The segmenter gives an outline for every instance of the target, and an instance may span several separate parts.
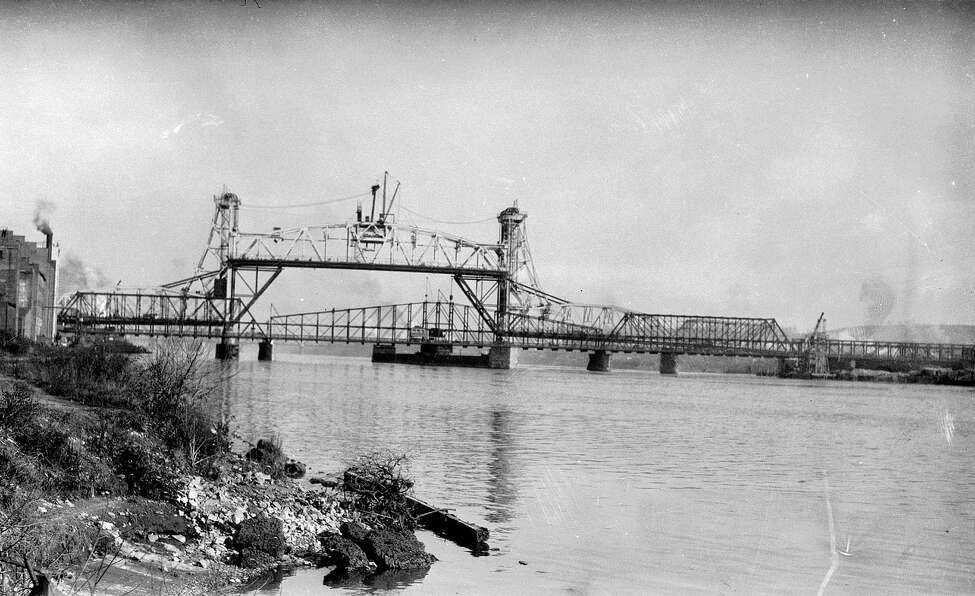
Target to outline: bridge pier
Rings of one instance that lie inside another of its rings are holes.
[[[237,343],[226,340],[221,340],[221,342],[216,344],[215,357],[219,360],[239,360],[239,344]]]
[[[449,344],[442,344],[422,343],[420,346],[420,353],[432,358],[442,358],[451,356],[453,353],[453,346]]]
[[[678,368],[677,353],[662,352],[660,356],[659,370],[660,374],[671,374],[676,375],[678,372]]]
[[[796,358],[785,358],[781,357],[777,359],[777,376],[782,377],[790,376],[796,369]]]
[[[506,345],[493,345],[490,349],[488,357],[489,368],[496,369],[510,369],[517,367],[518,357],[518,348],[513,347]]]
[[[373,362],[386,363],[395,362],[396,358],[396,353],[395,344],[386,344],[378,343],[373,345],[371,361]]]
[[[603,350],[598,350],[593,352],[589,353],[588,358],[587,371],[605,372],[610,371],[610,353]]]
[[[258,361],[273,361],[273,342],[269,340],[259,342],[258,347]]]

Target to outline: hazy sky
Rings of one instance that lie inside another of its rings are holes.
[[[665,6],[495,3],[389,5],[346,3],[329,6],[273,1],[228,2],[0,6],[0,225],[35,234],[31,220],[38,200],[54,204],[50,219],[61,248],[127,286],[147,286],[189,275],[203,250],[212,210],[211,196],[226,185],[248,206],[303,203],[363,192],[387,169],[404,183],[401,201],[413,211],[444,221],[485,220],[516,200],[525,212],[537,269],[545,290],[583,302],[608,302],[648,312],[773,316],[785,324],[809,328],[824,309],[831,326],[906,321],[975,324],[975,201],[975,19],[956,8],[932,3],[849,8],[793,4]],[[270,298],[279,310],[355,306],[421,298],[425,277],[293,271],[282,276]],[[338,223],[355,215],[349,202],[306,210],[242,210],[242,229],[264,232],[274,225]],[[497,224],[443,225],[403,213],[399,219],[493,242]],[[430,278],[430,288],[448,288],[448,279]]]

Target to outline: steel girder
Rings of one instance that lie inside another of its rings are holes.
[[[499,257],[500,245],[475,243],[460,237],[420,228],[390,224],[352,223],[295,228],[267,233],[240,233],[234,236],[226,262],[234,266],[247,267],[262,265],[293,267],[344,268],[478,275],[492,277],[502,277],[503,271]]]

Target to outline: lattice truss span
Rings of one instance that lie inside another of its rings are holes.
[[[509,311],[503,322],[502,334],[507,345],[526,348],[652,352],[674,351],[684,353],[783,356],[794,355],[796,345],[787,338],[774,319],[744,319],[671,315],[650,315],[588,305],[563,305],[556,312],[538,316]],[[273,339],[306,342],[391,343],[439,343],[466,346],[490,346],[496,341],[496,330],[470,305],[431,301],[273,316],[270,320],[269,331]],[[571,322],[569,312],[577,316],[580,323]]]

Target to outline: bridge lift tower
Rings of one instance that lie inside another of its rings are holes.
[[[565,304],[564,300],[540,290],[524,226],[527,215],[514,206],[504,209],[497,217],[500,229],[497,243],[480,244],[443,234],[397,224],[392,212],[400,187],[398,183],[387,201],[387,172],[381,184],[371,186],[372,204],[368,214],[357,204],[355,220],[345,224],[283,231],[277,227],[270,233],[255,234],[239,231],[240,198],[228,191],[214,197],[214,213],[207,246],[192,277],[167,284],[163,288],[179,289],[184,296],[203,296],[212,306],[212,311],[223,327],[216,357],[223,359],[238,358],[240,336],[260,334],[261,324],[251,315],[251,308],[285,268],[330,268],[450,274],[467,299],[495,335],[498,355],[504,355],[505,332],[511,316]],[[259,345],[259,354],[271,352],[269,337]],[[377,195],[381,187],[381,206]]]

